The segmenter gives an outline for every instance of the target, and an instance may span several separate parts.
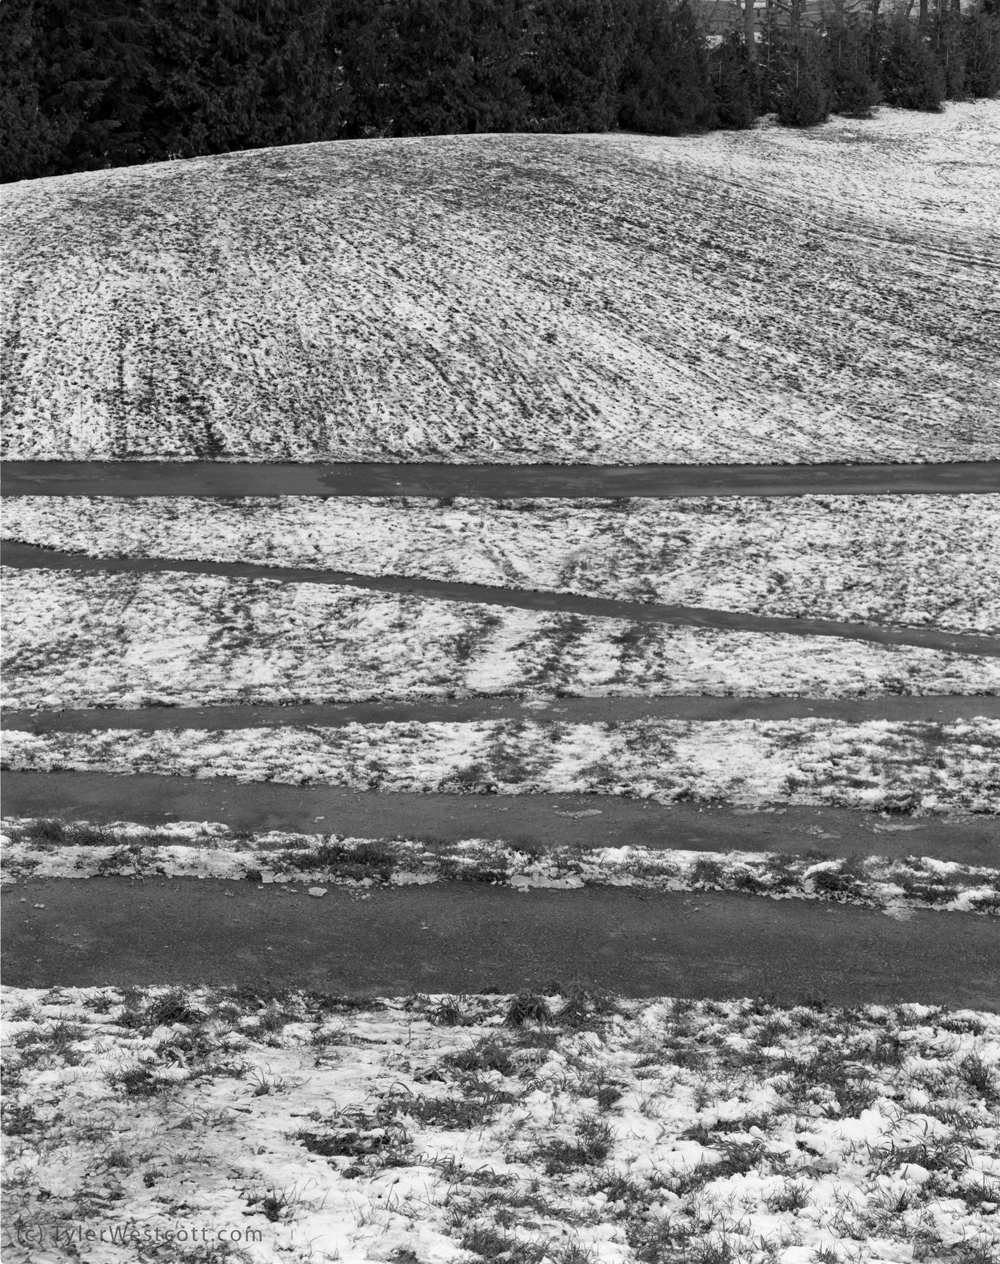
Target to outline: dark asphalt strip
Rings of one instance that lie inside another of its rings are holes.
[[[694,465],[493,465],[425,463],[297,463],[171,462],[126,460],[86,462],[58,461],[8,461],[0,472],[3,495],[112,495],[119,496],[186,495],[264,496],[268,495],[482,497],[507,498],[536,497],[639,497],[890,494],[1000,493],[1000,462],[959,462],[940,464]]]
[[[341,993],[376,993],[513,991],[553,980],[602,986],[628,996],[676,995],[715,998],[768,995],[783,1005],[817,994],[832,1004],[915,1002],[994,1010],[1000,1007],[1000,938],[994,918],[920,911],[904,922],[864,908],[720,893],[647,893],[609,888],[519,893],[496,887],[447,883],[417,888],[375,889],[366,899],[334,886],[321,898],[256,884],[195,879],[133,881],[108,879],[35,881],[5,889],[1,906],[6,984],[17,987],[260,983]]]
[[[285,705],[225,705],[190,708],[157,706],[135,709],[11,710],[0,712],[0,728],[38,733],[130,729],[149,731],[180,728],[202,730],[262,727],[310,726],[337,727],[355,723],[364,724],[497,721],[506,719],[552,721],[565,724],[613,722],[618,723],[643,719],[712,720],[829,718],[852,722],[875,720],[943,723],[977,717],[1000,718],[1000,696],[892,696],[880,698],[832,699],[802,697],[742,698],[701,696],[562,698],[527,704],[517,699],[483,697],[459,701],[373,702]]]
[[[984,636],[920,629],[892,629],[827,620],[772,617],[686,606],[606,599],[551,592],[501,588],[475,584],[396,576],[370,577],[339,571],[272,566],[244,563],[125,557],[94,557],[5,540],[0,545],[0,565],[25,569],[62,569],[124,573],[188,573],[300,583],[347,586],[369,591],[408,594],[443,600],[643,622],[665,623],[737,631],[777,633],[808,637],[827,636],[883,644],[915,646],[977,656],[1000,657],[1000,640]]]
[[[343,788],[144,774],[121,775],[95,772],[9,772],[0,775],[4,815],[107,823],[124,820],[151,827],[178,820],[219,822],[238,832],[278,830],[369,838],[405,838],[444,842],[488,837],[543,847],[578,846],[586,849],[622,845],[702,851],[772,851],[798,855],[814,850],[828,857],[883,855],[894,859],[916,854],[978,866],[1000,867],[1000,817],[885,818],[860,810],[789,807],[783,811],[757,812],[681,803],[668,807],[649,801],[597,794],[462,795],[457,793],[363,792]]]

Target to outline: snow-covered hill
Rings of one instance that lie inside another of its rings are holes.
[[[754,131],[694,137],[485,135],[322,143],[23,182],[4,190],[7,237],[3,285],[7,310],[5,454],[8,458],[166,458],[633,463],[904,461],[1000,458],[996,343],[1000,101],[951,104],[941,116],[884,109],[870,122],[836,119],[809,131],[782,130],[766,119]]]

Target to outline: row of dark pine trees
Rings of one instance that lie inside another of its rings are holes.
[[[740,27],[724,37],[710,36],[687,0],[4,0],[0,7],[0,179],[7,181],[260,147],[339,139],[479,132],[565,132],[626,130],[665,135],[750,125],[759,113],[774,112],[789,126],[812,126],[834,111],[864,117],[877,102],[934,110],[946,99],[995,96],[1000,89],[1000,0],[938,0],[932,13],[924,0],[916,14],[843,13],[843,3],[818,25],[800,21],[794,0],[775,14],[752,46]]]

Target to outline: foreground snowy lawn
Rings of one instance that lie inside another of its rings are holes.
[[[5,706],[38,708],[346,701],[491,696],[630,696],[691,695],[848,697],[925,694],[994,695],[1000,692],[1000,660],[906,646],[886,646],[838,638],[735,632],[523,610],[338,587],[169,573],[122,574],[3,569],[6,597],[3,608]]]
[[[552,847],[507,843],[500,839],[469,839],[458,843],[348,838],[337,834],[235,833],[220,823],[179,822],[156,828],[122,822],[107,826],[42,818],[10,818],[0,824],[0,881],[14,883],[26,879],[77,878],[111,875],[221,878],[269,883],[326,883],[356,887],[423,884],[451,880],[509,886],[520,890],[611,885],[664,890],[730,890],[779,898],[819,899],[873,906],[901,919],[917,908],[1000,915],[1000,869],[972,866],[915,855],[897,861],[878,856],[833,858],[821,850],[822,840],[833,836],[817,826],[803,831],[802,854],[729,851],[725,853],[635,847]],[[320,897],[327,888],[313,885],[308,894]],[[894,822],[882,829],[913,829]]]
[[[995,207],[1000,185],[994,156],[1000,101],[950,104],[940,116],[882,108],[871,122],[835,118],[814,129],[782,129],[765,119],[753,130],[694,137],[481,135],[341,142],[277,148],[25,182],[4,188],[8,234],[4,283],[11,348],[6,377],[4,455],[9,458],[168,458],[637,463],[935,461],[1000,458],[994,333],[985,315],[995,305]]]
[[[3,989],[7,1261],[87,1259],[88,1264],[165,1261],[441,1264],[500,1259],[519,1264],[633,1264],[660,1262],[755,1264],[902,1264],[914,1260],[991,1264],[1000,1245],[996,1214],[1000,1198],[1000,1019],[990,1012],[948,1011],[917,1004],[835,1009],[816,1002],[789,1008],[760,1001],[625,1000],[572,987],[533,994],[368,1000],[244,987],[212,990]],[[73,1237],[93,1230],[83,1257]]]
[[[579,793],[634,796],[667,803],[682,799],[712,800],[750,806],[775,803],[904,811],[997,813],[1000,809],[1000,721],[982,717],[948,724],[877,721],[851,723],[829,719],[684,721],[654,719],[613,723],[566,723],[526,720],[366,724],[203,731],[188,729],[30,733],[13,729],[5,734],[3,767],[25,771],[81,770],[344,786],[362,790],[516,794]]]
[[[4,538],[97,556],[135,556],[253,562],[381,575],[391,574],[780,615],[997,633],[1000,624],[1000,495],[885,496],[644,499],[526,499],[509,501],[466,498],[378,497],[371,498],[17,497],[5,501]]]

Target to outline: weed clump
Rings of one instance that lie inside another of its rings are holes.
[[[509,1047],[494,1037],[484,1037],[477,1041],[468,1049],[446,1055],[443,1060],[446,1065],[465,1073],[489,1071],[495,1071],[505,1076],[512,1074],[514,1068]]]
[[[597,1166],[606,1160],[613,1144],[613,1138],[610,1127],[606,1121],[596,1118],[584,1118],[577,1128],[577,1140],[572,1142],[556,1139],[538,1148],[535,1152],[536,1156],[544,1161],[546,1175],[552,1175],[570,1171],[581,1166]]]
[[[121,1090],[125,1096],[140,1099],[155,1097],[167,1088],[167,1082],[156,1078],[150,1069],[144,1066],[136,1066],[108,1075],[108,1083],[113,1087]]]
[[[551,1011],[545,998],[530,991],[522,991],[510,1002],[504,1021],[507,1026],[519,1027],[528,1022],[547,1023],[551,1021]]]
[[[193,1025],[203,1021],[204,1015],[190,1005],[182,989],[176,988],[153,1000],[145,1014],[146,1021],[151,1027],[176,1024]]]

